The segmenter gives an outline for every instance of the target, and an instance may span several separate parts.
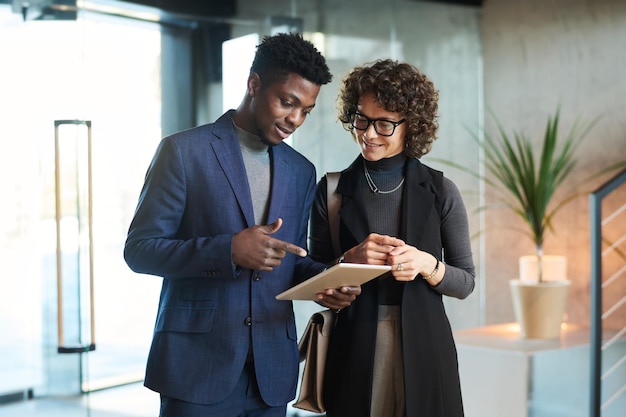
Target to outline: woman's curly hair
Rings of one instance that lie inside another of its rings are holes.
[[[375,99],[386,111],[401,113],[406,120],[407,127],[404,141],[405,151],[408,157],[419,158],[429,152],[436,137],[438,126],[437,117],[439,92],[434,88],[434,84],[417,68],[410,64],[387,59],[376,61],[372,64],[354,68],[344,79],[338,98],[338,118],[345,129],[351,132],[356,141],[356,133],[351,124],[351,117],[357,109],[358,100],[365,94],[371,93]]]

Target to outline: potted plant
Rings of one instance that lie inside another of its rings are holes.
[[[559,108],[556,113],[548,118],[540,153],[536,153],[539,148],[526,136],[517,132],[510,136],[492,113],[497,128],[498,138],[485,132],[482,142],[477,134],[472,135],[484,152],[484,163],[487,174],[482,176],[454,162],[437,160],[478,177],[497,192],[499,201],[523,220],[526,227],[524,231],[535,245],[535,255],[520,257],[520,278],[510,281],[515,314],[520,326],[521,336],[528,338],[553,338],[559,336],[570,283],[567,279],[565,256],[544,256],[543,244],[548,232],[553,232],[552,219],[566,204],[583,193],[574,191],[555,202],[555,194],[576,166],[575,151],[596,122],[581,127],[576,121],[563,140],[559,142]],[[623,166],[626,162],[620,162],[593,175],[586,181]]]

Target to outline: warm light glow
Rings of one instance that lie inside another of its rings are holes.
[[[509,323],[504,326],[507,331],[514,333],[519,333],[520,331],[520,327],[519,323],[515,322],[511,322],[513,323]]]

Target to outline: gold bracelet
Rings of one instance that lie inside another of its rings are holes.
[[[427,276],[423,276],[424,280],[428,280],[434,277],[438,271],[439,270],[440,262],[438,258],[436,258],[437,263],[433,271]]]

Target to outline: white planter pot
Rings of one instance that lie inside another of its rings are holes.
[[[510,280],[510,286],[516,320],[520,326],[520,337],[527,338],[551,339],[560,337],[561,326],[566,308],[570,285],[570,281],[551,281],[539,283],[519,280]]]

